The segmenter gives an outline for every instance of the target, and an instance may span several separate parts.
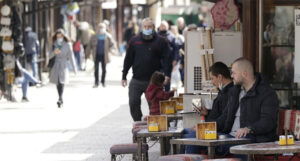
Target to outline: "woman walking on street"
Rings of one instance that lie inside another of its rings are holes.
[[[63,97],[64,85],[68,83],[68,63],[69,59],[72,66],[75,73],[76,75],[76,70],[75,61],[73,53],[72,45],[67,37],[64,33],[63,29],[58,29],[55,33],[55,34],[53,38],[53,49],[50,55],[50,59],[55,58],[54,63],[50,70],[50,82],[56,84],[59,97],[57,104],[59,109],[63,104]]]

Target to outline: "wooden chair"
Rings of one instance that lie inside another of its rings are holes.
[[[116,157],[117,155],[128,154],[132,154],[133,156],[133,160],[136,160],[136,157],[135,157],[138,151],[138,147],[137,143],[131,143],[129,144],[117,144],[113,145],[110,149],[111,157],[111,161],[116,161]],[[142,161],[148,161],[148,150],[149,148],[147,144],[142,144]]]

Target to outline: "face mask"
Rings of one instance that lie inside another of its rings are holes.
[[[218,86],[219,90],[222,90],[224,87],[222,83],[221,82]]]
[[[100,29],[99,31],[101,34],[105,33],[105,29]]]
[[[149,30],[143,29],[142,33],[147,36],[152,35],[153,32],[152,29],[147,29]]]
[[[57,43],[61,44],[63,42],[63,38],[58,38],[57,41]]]
[[[163,30],[159,32],[160,34],[165,35],[167,32],[167,30]]]

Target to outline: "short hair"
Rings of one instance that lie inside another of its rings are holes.
[[[154,27],[154,23],[152,19],[153,18],[147,17],[146,19],[145,17],[142,21],[142,25],[143,24],[148,21],[152,23]]]
[[[161,72],[157,71],[152,74],[150,83],[153,84],[157,85],[158,86],[162,86],[165,80],[165,75]]]
[[[99,23],[98,26],[98,28],[101,28],[106,29],[106,24],[104,23]]]
[[[160,25],[160,26],[163,25],[165,26],[167,30],[169,29],[169,25],[167,21],[163,20]]]
[[[246,71],[253,75],[254,75],[254,68],[251,62],[247,59],[243,57],[237,59],[232,63],[235,64],[236,64],[240,70],[241,71]]]
[[[227,79],[231,79],[230,72],[230,71],[227,65],[222,62],[218,62],[214,63],[209,69],[209,71],[212,75],[216,76],[220,74],[221,75],[225,78]]]

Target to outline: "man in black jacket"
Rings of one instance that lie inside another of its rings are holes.
[[[130,41],[127,49],[123,67],[122,84],[123,87],[127,86],[127,81],[126,77],[131,66],[133,71],[133,76],[130,82],[129,87],[129,103],[131,115],[134,121],[140,121],[142,117],[141,104],[141,96],[145,91],[149,83],[152,74],[156,71],[163,71],[166,76],[165,83],[169,82],[171,70],[170,65],[169,52],[169,48],[167,40],[156,34],[154,30],[154,24],[151,18],[145,18],[142,23],[143,30],[140,34],[132,38]]]
[[[208,112],[207,107],[195,108],[195,110],[201,114],[206,116],[205,120],[208,121],[216,121],[222,114],[226,107],[228,101],[230,88],[231,89],[233,87],[233,83],[230,76],[230,71],[226,64],[225,64],[221,62],[215,62],[209,69],[211,81],[212,83],[218,90],[219,91],[217,96],[214,100],[212,105],[212,109]],[[185,153],[192,154],[196,154],[200,152],[201,147],[197,146],[186,146]],[[184,133],[183,137],[186,138],[194,138],[196,137],[196,133],[194,129],[184,129]],[[182,152],[183,154],[183,149]]]
[[[240,58],[235,60],[232,66],[232,76],[235,86],[231,89],[229,98],[226,110],[217,120],[218,132],[222,132],[230,135],[237,138],[246,137],[251,138],[253,142],[268,142],[276,140],[277,117],[279,105],[277,96],[275,92],[262,78],[259,74],[254,75],[254,70],[251,62],[244,58]]]

